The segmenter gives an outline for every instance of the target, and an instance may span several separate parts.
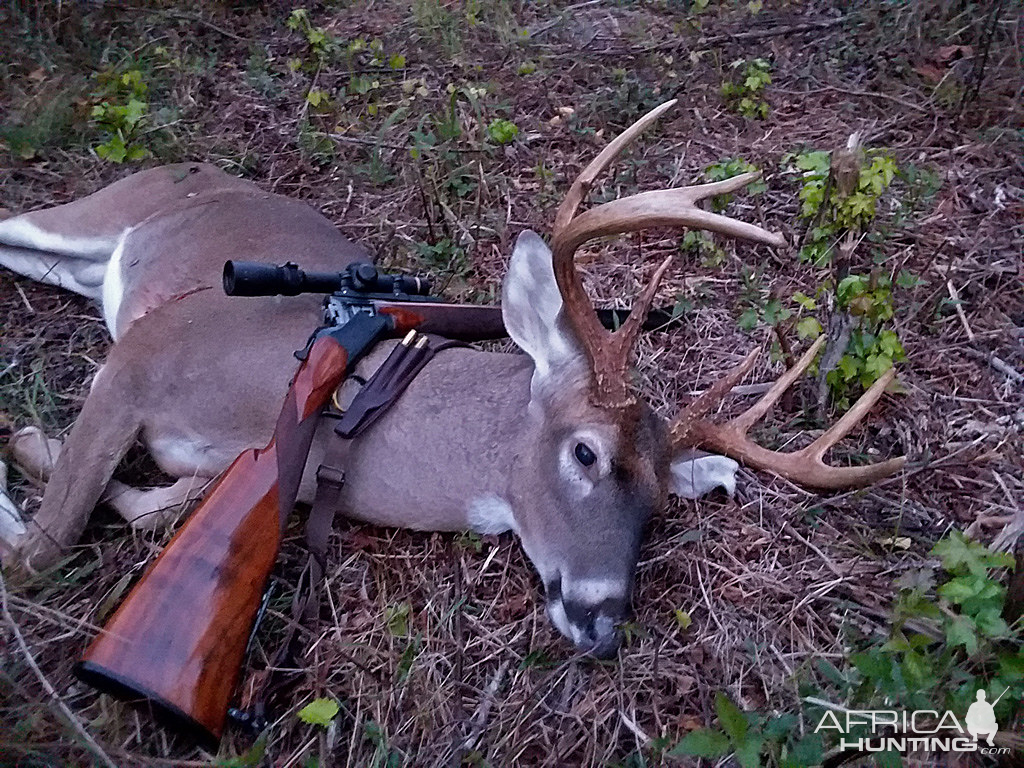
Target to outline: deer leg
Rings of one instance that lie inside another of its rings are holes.
[[[209,478],[181,478],[170,486],[141,490],[113,479],[108,483],[101,497],[101,502],[110,506],[135,528],[148,530],[160,527],[173,521],[185,507],[200,496],[209,482]],[[17,432],[11,440],[10,450],[15,464],[22,473],[44,484],[49,480],[63,446],[60,440],[49,438],[37,427],[27,427]],[[0,537],[3,529],[0,522]]]
[[[23,475],[44,484],[49,480],[55,466],[63,445],[62,441],[48,437],[38,427],[27,427],[16,432],[10,441],[9,449],[15,465]]]
[[[0,460],[0,556],[6,557],[16,551],[26,531],[20,508],[9,495],[7,489],[7,465]]]
[[[134,398],[130,372],[109,361],[98,373],[91,390],[79,415],[52,468],[39,509],[26,524],[27,530],[18,547],[18,558],[30,569],[44,569],[52,565],[77,543],[93,510],[101,498],[116,468],[139,432],[141,423],[134,409]],[[36,442],[47,447],[34,469],[47,469],[51,455],[49,442],[39,434],[30,440],[26,437],[26,446]]]
[[[204,477],[189,477],[180,479],[171,485],[147,490],[139,490],[115,480],[109,482],[101,500],[112,507],[136,530],[150,530],[164,526],[172,522],[194,501],[202,496],[210,480]]]
[[[33,426],[17,431],[10,439],[8,449],[13,463],[23,475],[44,485],[49,476],[61,447],[60,440],[48,440],[42,431]],[[25,519],[21,509],[7,490],[7,465],[0,460],[0,552],[5,556],[14,554],[23,543],[27,531]]]

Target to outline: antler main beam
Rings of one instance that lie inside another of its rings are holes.
[[[610,332],[603,328],[586,293],[574,262],[576,250],[587,241],[598,237],[622,234],[654,227],[676,227],[706,230],[777,247],[785,245],[784,237],[753,225],[703,210],[696,205],[700,200],[738,190],[758,178],[760,174],[750,173],[709,184],[645,192],[609,202],[578,214],[579,208],[599,175],[653,122],[677,102],[673,100],[654,108],[611,142],[581,173],[572,185],[556,215],[552,250],[555,276],[562,294],[567,317],[585,350],[593,370],[595,384],[592,398],[596,404],[606,407],[624,407],[636,403],[629,386],[628,370],[631,350],[672,256],[663,261],[638,299],[628,319],[618,331]]]
[[[891,369],[878,379],[837,422],[809,445],[800,450],[786,453],[768,450],[758,445],[748,437],[749,430],[762,419],[783,394],[809,366],[826,340],[821,336],[788,371],[748,410],[730,421],[718,424],[703,418],[750,370],[758,356],[757,349],[681,412],[670,428],[670,439],[674,447],[700,448],[730,457],[751,467],[770,471],[803,486],[832,490],[869,485],[902,470],[907,459],[903,456],[866,466],[836,467],[825,463],[824,457],[828,450],[846,436],[880,398],[896,373]]]

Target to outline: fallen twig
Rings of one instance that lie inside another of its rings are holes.
[[[992,368],[998,371],[1017,383],[1024,383],[1024,374],[1022,374],[996,355],[987,353],[974,347],[968,346],[964,346],[959,350],[966,355],[985,362],[989,364]]]
[[[488,717],[494,703],[495,697],[510,663],[506,660],[501,663],[489,682],[484,692],[480,703],[473,717],[473,726],[471,732],[462,744],[464,750],[469,751],[474,750],[485,729]]]
[[[74,714],[63,701],[38,666],[18,626],[8,608],[6,584],[0,571],[0,610],[16,641],[26,662],[31,669],[46,692],[57,706],[68,722],[96,756],[102,762],[109,768],[118,768],[113,761],[93,738]]]
[[[951,279],[947,279],[946,284],[947,290],[953,303],[958,316],[970,342],[975,343],[975,336],[969,324],[965,313],[957,290],[953,284]]]

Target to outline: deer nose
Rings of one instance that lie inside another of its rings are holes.
[[[581,651],[602,659],[615,657],[621,642],[621,632],[618,627],[628,616],[630,611],[629,580],[602,578],[564,579],[559,575],[545,584],[548,601],[548,614],[553,624]]]
[[[601,659],[613,658],[617,653],[622,640],[619,626],[628,616],[628,598],[624,597],[606,598],[598,603],[568,598],[563,598],[563,606],[574,643],[579,650]]]

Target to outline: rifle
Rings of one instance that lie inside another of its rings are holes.
[[[475,341],[506,336],[499,307],[449,304],[429,295],[429,282],[405,275],[382,274],[369,263],[356,263],[337,273],[306,273],[291,262],[281,266],[229,261],[224,265],[224,292],[237,296],[292,295],[309,292],[327,293],[323,324],[296,355],[301,362],[288,390],[272,439],[264,448],[245,451],[234,461],[130,592],[74,668],[78,678],[108,694],[149,707],[155,716],[213,749],[219,742],[267,581],[276,560],[285,526],[293,508],[320,411],[357,361],[381,339],[414,331],[438,333],[457,340]],[[605,310],[601,319],[612,328],[623,322],[629,311]],[[665,310],[656,310],[645,327],[659,327],[672,318]]]

